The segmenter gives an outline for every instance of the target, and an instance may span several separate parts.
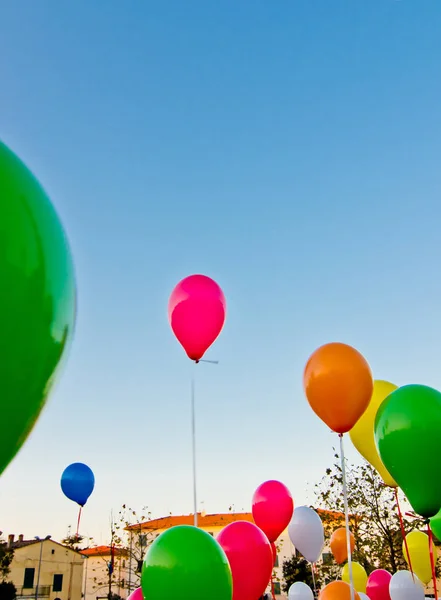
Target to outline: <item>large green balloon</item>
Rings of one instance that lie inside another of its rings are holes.
[[[150,600],[232,600],[232,576],[228,560],[222,548],[212,536],[200,529],[189,526],[178,526],[170,529],[161,534],[150,547],[145,558],[142,571],[141,584],[144,598]]]
[[[74,327],[75,315],[75,286],[72,261],[67,241],[57,216],[45,192],[24,164],[4,145],[0,143],[0,421],[1,425],[0,446],[0,475],[14,457],[32,429],[46,400],[54,380],[55,372]]]
[[[433,532],[439,541],[441,541],[441,509],[440,509],[435,516],[430,519],[430,525]]]
[[[441,464],[439,446],[441,430],[441,393],[434,389],[423,385],[408,385],[397,389],[388,396],[381,405],[377,413],[375,425],[375,437],[379,453],[386,468],[404,492],[416,513],[426,518],[434,516],[441,507]]]

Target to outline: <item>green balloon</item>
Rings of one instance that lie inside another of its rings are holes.
[[[170,529],[161,534],[150,547],[145,558],[142,570],[141,585],[144,598],[150,600],[232,600],[232,576],[228,560],[222,548],[211,535],[200,529],[189,526],[178,526]]]
[[[1,425],[0,448],[0,475],[15,456],[31,431],[45,403],[54,380],[57,367],[73,331],[75,319],[75,285],[72,262],[67,240],[57,216],[44,190],[19,158],[0,142],[0,419]]]
[[[432,531],[439,541],[441,541],[441,510],[439,510],[435,516],[430,519],[430,524]]]
[[[416,513],[426,518],[436,515],[441,506],[441,461],[439,457],[439,441],[441,430],[441,393],[434,389],[423,385],[408,385],[397,389],[384,400],[377,413],[375,424],[375,438],[380,456],[386,468],[406,495]]]

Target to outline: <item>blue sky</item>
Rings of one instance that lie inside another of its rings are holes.
[[[192,366],[170,332],[166,314],[168,295],[181,278],[197,271],[214,277],[223,287],[228,303],[227,324],[208,357],[220,360],[219,366],[199,365],[197,372],[199,497],[206,512],[249,509],[253,491],[264,479],[279,478],[290,486],[297,504],[313,500],[311,488],[331,462],[334,438],[310,410],[302,391],[302,369],[310,353],[323,342],[342,341],[355,345],[369,360],[375,376],[400,384],[418,382],[441,388],[439,362],[441,135],[441,3],[437,0],[250,0],[217,2],[202,0],[75,2],[43,0],[5,5],[0,25],[2,139],[21,156],[47,189],[69,234],[76,266],[79,294],[78,324],[70,357],[58,386],[27,443],[1,479],[0,508],[5,532],[61,537],[76,518],[76,507],[61,495],[58,478],[69,462],[84,461],[95,470],[97,485],[84,514],[82,531],[106,543],[110,511],[125,502],[137,508],[147,504],[155,516],[192,511],[189,397]]]

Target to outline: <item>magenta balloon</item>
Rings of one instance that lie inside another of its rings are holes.
[[[368,579],[367,585],[366,592],[370,600],[391,600],[389,591],[389,587],[392,576],[388,571],[381,569],[377,569],[371,573]]]
[[[137,587],[128,597],[127,600],[144,600],[141,587]]]
[[[198,361],[202,358],[207,349],[212,345],[222,330],[226,315],[226,301],[221,288],[213,279],[203,275],[192,275],[180,281],[174,289],[169,299],[168,312],[170,324],[175,335],[191,360]]]
[[[292,496],[288,488],[282,483],[276,480],[269,480],[260,485],[255,492],[253,496],[252,509],[253,518],[256,524],[266,535],[270,542],[275,542],[277,539],[290,523],[294,509],[294,504]]]
[[[242,521],[237,521],[228,525],[219,533],[217,540],[223,549],[228,559],[231,569],[233,580],[233,600],[256,600],[262,596],[270,580],[274,561],[273,553],[270,542],[264,533],[253,523]]]

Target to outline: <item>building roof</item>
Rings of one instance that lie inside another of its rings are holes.
[[[168,529],[175,526],[182,525],[193,525],[194,521],[194,514],[188,514],[190,515],[170,516],[150,520],[139,524],[130,525],[125,529],[135,531],[151,531]],[[222,527],[236,521],[246,521],[254,523],[252,513],[228,513],[212,514],[206,515],[198,512],[198,524],[200,528],[218,527]],[[336,521],[344,519],[343,513],[320,509],[316,509],[319,515],[325,515],[329,517],[334,517]]]
[[[101,545],[103,546],[98,546],[85,549],[79,552],[83,555],[89,557],[97,556],[104,557],[110,557],[112,552],[111,546],[107,546]],[[113,551],[115,556],[123,555],[127,554],[127,550],[120,548],[114,547]]]
[[[15,550],[19,550],[30,545],[39,544],[43,542],[49,542],[61,547],[72,552],[79,554],[81,552],[69,546],[64,545],[50,538],[46,539],[32,539],[26,540],[21,538],[21,535],[19,540],[11,541],[7,542],[7,546]]]

